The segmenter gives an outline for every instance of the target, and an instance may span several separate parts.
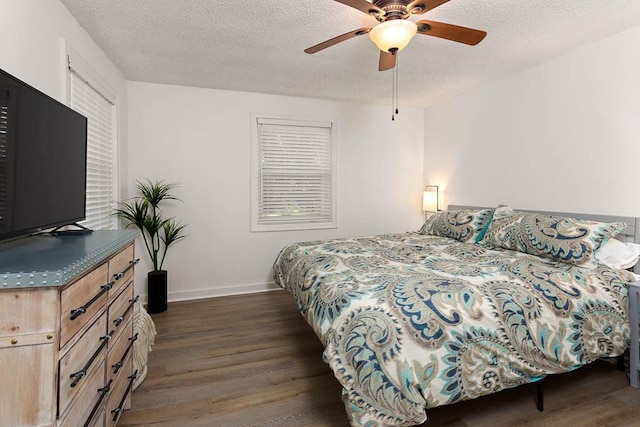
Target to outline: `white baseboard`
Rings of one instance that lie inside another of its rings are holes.
[[[177,301],[200,299],[224,296],[245,294],[278,290],[283,290],[273,282],[269,282],[267,283],[262,283],[235,285],[217,288],[190,290],[175,292],[168,292],[168,302]],[[146,304],[148,300],[147,295],[141,295],[142,303]]]

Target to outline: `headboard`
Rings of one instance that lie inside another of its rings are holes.
[[[629,226],[622,230],[616,237],[618,239],[625,242],[629,242],[640,243],[640,218],[635,217],[612,215],[589,214],[575,213],[528,210],[514,209],[517,211],[524,212],[537,213],[547,215],[561,216],[609,223],[614,222],[624,222],[629,224]],[[486,207],[482,207],[458,205],[449,205],[449,210],[478,209],[491,209]],[[634,268],[634,272],[635,272],[640,274],[640,262]]]

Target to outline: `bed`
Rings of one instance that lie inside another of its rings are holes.
[[[274,264],[275,282],[291,293],[300,311],[324,345],[323,360],[328,363],[343,388],[342,396],[351,426],[410,426],[425,422],[429,408],[470,399],[539,380],[548,375],[571,371],[602,357],[622,355],[629,345],[628,284],[636,280],[634,274],[618,266],[603,265],[595,255],[611,241],[639,242],[639,219],[631,217],[582,215],[547,212],[515,211],[509,207],[487,208],[452,206],[428,219],[419,232],[296,243],[282,249]]]

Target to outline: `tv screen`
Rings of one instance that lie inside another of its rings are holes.
[[[0,240],[28,234],[49,228],[73,223],[85,219],[87,135],[87,118],[0,69]]]

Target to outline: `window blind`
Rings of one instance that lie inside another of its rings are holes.
[[[114,206],[114,167],[113,163],[114,129],[114,105],[89,85],[85,79],[70,67],[70,80],[69,84],[71,108],[86,116],[88,120],[86,212],[86,220],[81,224],[92,229],[112,229],[114,224],[113,210]]]
[[[334,190],[332,124],[328,122],[315,122],[262,118],[258,118],[258,174],[257,226],[273,225],[278,229],[286,229],[285,225],[301,226],[305,224],[310,225],[332,225],[334,221]]]
[[[9,106],[9,92],[4,90],[0,90],[0,232],[7,231],[7,222],[12,219],[8,217],[8,204],[9,200],[8,185],[9,174],[8,167],[7,158],[9,150],[8,131],[8,125],[10,118],[10,114],[13,114]]]

